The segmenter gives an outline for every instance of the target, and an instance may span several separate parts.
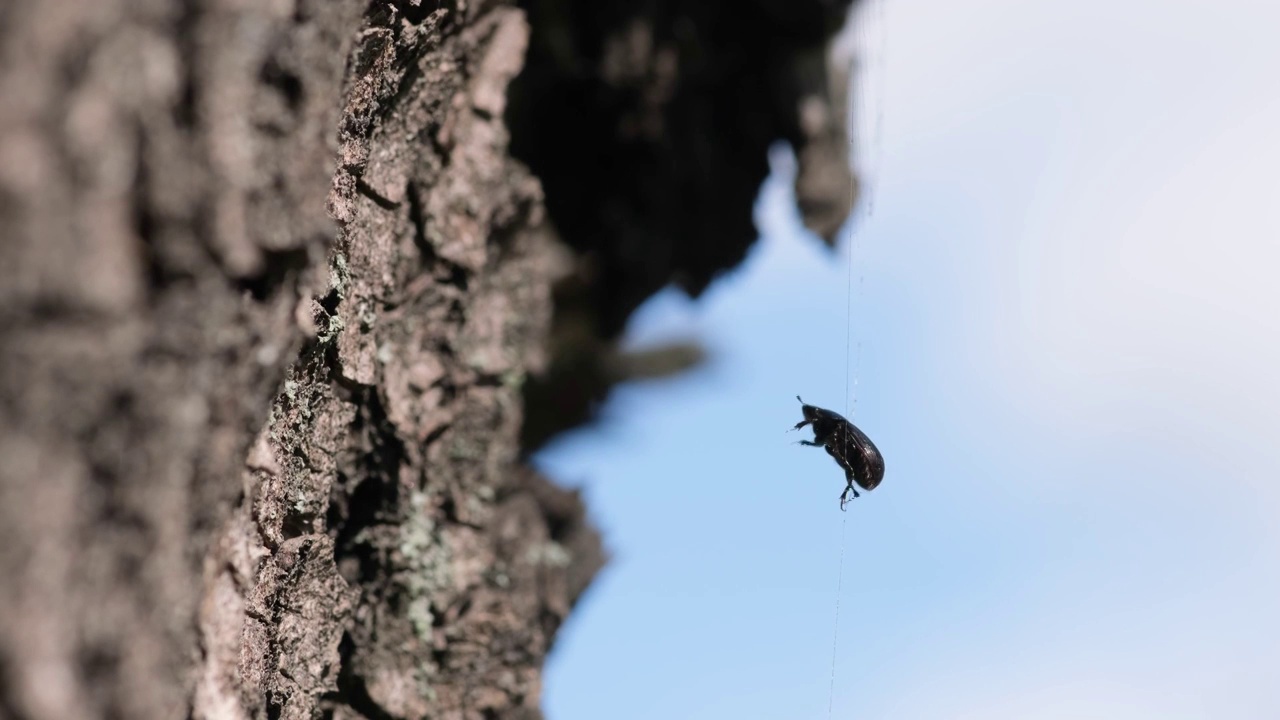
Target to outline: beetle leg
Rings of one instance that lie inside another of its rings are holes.
[[[796,441],[797,443],[805,446],[816,447],[824,447],[824,444],[806,440],[802,440],[800,441]]]
[[[792,430],[799,430],[813,422],[812,420],[807,419],[800,422],[793,426]]]
[[[848,495],[851,491],[853,498],[858,498],[860,496],[856,489],[854,489],[852,482],[850,482],[840,496],[840,505],[842,510],[844,510],[846,505],[849,501]]]

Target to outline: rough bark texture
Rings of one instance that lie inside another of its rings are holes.
[[[779,138],[795,142],[807,176],[831,175],[801,196],[824,235],[849,198],[837,113],[831,112],[821,51],[842,15],[842,4],[795,0],[775,7],[794,20],[779,34],[774,3],[573,3],[484,1],[11,0],[0,5],[0,520],[0,718],[537,718],[541,665],[558,627],[605,558],[580,501],[523,466],[520,451],[582,420],[617,380],[668,371],[697,360],[691,347],[626,358],[613,348],[622,321],[646,295],[675,279],[694,292],[740,259],[751,241],[750,204],[765,173],[764,146]],[[508,113],[509,85],[525,64],[530,64]],[[744,22],[732,37],[717,30],[731,14]],[[508,125],[530,167],[511,157]]]

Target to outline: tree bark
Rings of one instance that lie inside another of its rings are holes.
[[[541,667],[557,629],[606,557],[577,496],[536,475],[520,458],[547,438],[583,420],[613,384],[630,375],[680,368],[697,352],[644,364],[615,350],[621,319],[662,284],[687,276],[691,293],[740,259],[755,234],[742,224],[763,174],[763,145],[786,137],[802,152],[840,139],[819,55],[844,6],[816,1],[788,6],[820,10],[821,26],[786,44],[769,39],[768,14],[757,13],[742,42],[758,39],[769,63],[746,65],[744,83],[771,66],[769,102],[725,123],[708,148],[741,134],[746,171],[714,152],[700,180],[686,167],[636,159],[627,118],[666,118],[671,131],[642,137],[661,156],[665,136],[695,140],[709,128],[681,100],[707,82],[684,46],[664,51],[681,2],[615,11],[605,22],[548,17],[540,2],[457,1],[12,0],[0,6],[0,492],[0,718],[537,718]],[[682,254],[668,249],[688,206],[653,204],[653,187],[674,176],[706,192],[732,174],[731,197],[693,215],[704,232],[722,218],[730,230]],[[583,81],[623,89],[615,101],[529,109],[541,89]],[[617,155],[614,168],[586,170],[562,119],[575,112],[593,126],[594,150]],[[557,66],[546,52],[567,24],[591,41],[572,50],[576,70]],[[646,23],[658,51],[618,55]],[[797,120],[805,101],[829,116],[817,132]],[[706,41],[707,55],[734,59],[738,42]],[[645,237],[659,239],[647,261],[626,265]],[[531,43],[528,72],[516,87],[523,108],[506,105]],[[539,177],[511,155],[514,132]],[[651,208],[643,223],[608,209]],[[581,178],[552,170],[557,152]],[[565,379],[575,361],[595,370]]]

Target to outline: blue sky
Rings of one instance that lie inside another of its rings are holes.
[[[627,342],[639,346],[693,336],[710,346],[709,365],[678,379],[619,389],[598,426],[566,437],[541,455],[540,464],[567,485],[582,487],[614,557],[564,629],[547,670],[544,707],[552,720],[683,718],[826,718],[842,529],[846,537],[832,716],[843,718],[1280,718],[1280,383],[1272,376],[1280,364],[1280,139],[1280,11],[1265,3],[1077,2],[875,0],[850,38],[862,56],[857,159],[875,203],[856,218],[852,284],[843,252],[833,255],[800,228],[789,191],[790,157],[779,151],[756,212],[762,238],[746,262],[694,303],[672,290],[654,298],[633,318]],[[885,484],[838,512],[842,473],[820,450],[796,446],[797,393],[813,403],[851,412],[887,456]]]

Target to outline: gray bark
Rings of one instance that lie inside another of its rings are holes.
[[[685,46],[663,45],[677,19],[664,4],[609,15],[550,18],[540,3],[280,0],[246,3],[229,0],[12,0],[0,6],[0,569],[0,716],[19,718],[537,718],[541,665],[561,623],[605,559],[579,499],[529,470],[521,457],[551,435],[586,419],[613,384],[632,375],[670,372],[697,359],[696,348],[626,358],[614,346],[621,319],[662,284],[685,277],[691,293],[741,258],[754,234],[742,221],[763,175],[763,144],[786,137],[805,155],[824,142],[843,148],[819,56],[841,8],[814,1],[824,21],[797,40],[773,43],[768,27],[747,25],[769,62],[745,67],[746,83],[767,66],[777,72],[768,101],[701,141],[708,128],[680,100],[707,82]],[[660,156],[667,137],[707,144],[706,175],[612,150],[629,144],[619,115],[666,119],[669,131],[644,136]],[[602,128],[588,149],[618,158],[584,198],[579,179],[546,168],[557,153],[577,168],[572,136],[554,131],[558,111]],[[599,88],[623,88],[618,102],[528,109],[531,96],[584,75]],[[732,193],[705,210],[653,203],[652,186],[672,176],[704,191],[731,174]],[[546,49],[572,23],[579,36],[599,39],[571,49],[572,70],[552,63]],[[848,175],[838,170],[804,198],[848,197]],[[693,216],[704,231],[723,219],[727,232],[700,240],[673,230]],[[827,115],[820,127],[798,121],[803,101]],[[627,55],[637,26],[661,41]],[[744,141],[729,154],[714,149],[741,126]],[[706,40],[709,56],[734,58],[738,50]],[[509,152],[513,132],[528,151],[523,163]]]

